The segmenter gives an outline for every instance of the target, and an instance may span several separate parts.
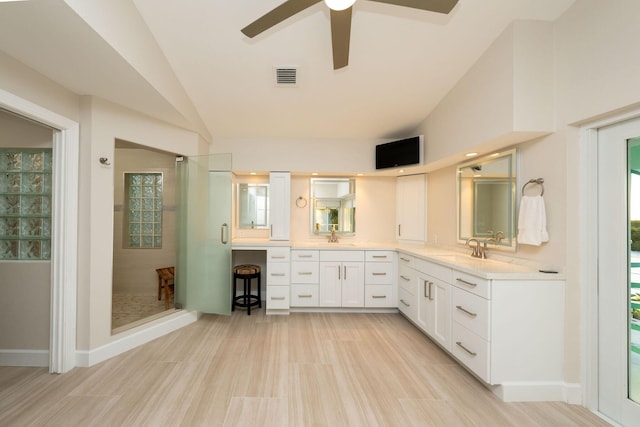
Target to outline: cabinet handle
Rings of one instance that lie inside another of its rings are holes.
[[[298,255],[298,258],[312,258],[312,255]]]
[[[311,275],[314,273],[310,272],[300,272],[297,274],[302,275]]]
[[[398,224],[398,236],[401,236],[401,224]]]
[[[429,282],[425,280],[423,280],[423,288],[424,298],[426,298],[430,299],[428,294],[427,293],[427,285]]]
[[[456,344],[458,346],[468,354],[473,357],[474,357],[478,354],[475,352],[473,352],[465,347],[459,340]]]
[[[373,255],[372,258],[377,259],[385,259],[388,257],[385,255]]]
[[[285,259],[285,256],[283,255],[273,255],[272,254],[271,259]]]
[[[388,273],[384,272],[380,273],[373,272],[372,275],[375,276],[384,276]]]
[[[271,223],[270,228],[270,237],[273,237],[273,226]]]
[[[375,299],[383,299],[387,297],[386,295],[372,295],[372,298]]]
[[[348,279],[347,278],[347,270],[345,265],[344,267],[344,280]]]
[[[285,300],[285,297],[270,297],[271,300]]]
[[[406,281],[410,281],[410,278],[408,278],[404,276],[401,275],[400,278]]]
[[[429,282],[428,289],[429,287],[428,298],[431,301],[433,301],[432,288],[433,282]]]
[[[340,266],[337,267],[338,273],[338,279],[341,280],[341,270]]]
[[[281,277],[285,276],[285,273],[271,273],[271,276]]]
[[[469,282],[460,278],[456,278],[457,281],[468,286],[472,287],[476,287],[478,285],[475,283]]]
[[[221,243],[226,245],[228,243],[228,239],[225,236],[225,230],[228,229],[228,225],[227,223],[223,223],[221,226],[221,232],[220,239]]]
[[[456,308],[460,311],[461,311],[466,314],[472,318],[475,318],[477,315],[477,313],[474,313],[467,310],[461,306],[459,305],[457,305]]]
[[[402,257],[400,257],[400,261],[401,260],[405,262],[410,262],[410,259]]]
[[[310,294],[299,294],[298,297],[301,298],[311,298],[314,296]]]
[[[400,302],[404,304],[405,306],[410,307],[410,304],[409,304],[402,299],[400,299]]]

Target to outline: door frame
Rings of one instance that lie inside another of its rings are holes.
[[[584,217],[578,218],[580,241],[578,245],[579,269],[577,278],[581,284],[582,306],[581,314],[582,358],[582,400],[585,407],[597,412],[599,407],[598,392],[599,388],[598,375],[598,314],[599,310],[598,297],[598,206],[598,151],[599,129],[629,120],[640,120],[640,106],[623,112],[613,114],[604,118],[587,123],[581,126],[578,154],[579,165],[578,182],[576,189],[580,193],[578,199],[579,211],[585,213]]]
[[[76,366],[76,324],[78,240],[77,235],[78,221],[79,123],[4,90],[0,89],[0,108],[45,125],[53,129],[53,161],[52,222],[50,324],[49,373],[64,373]]]

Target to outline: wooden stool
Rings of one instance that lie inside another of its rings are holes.
[[[156,269],[158,276],[158,300],[161,300],[161,289],[164,288],[165,300],[165,309],[169,309],[169,298],[170,294],[169,287],[174,285],[174,278],[175,268],[172,266],[168,267]]]
[[[239,265],[234,267],[233,272],[233,283],[232,306],[232,311],[234,311],[236,306],[247,308],[247,314],[251,315],[251,307],[255,306],[262,307],[261,302],[261,271],[259,266],[250,264],[246,264],[244,265]],[[236,283],[237,279],[242,279],[244,282],[243,295],[237,295]],[[257,295],[251,293],[251,280],[257,278]]]

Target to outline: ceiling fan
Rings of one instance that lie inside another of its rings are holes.
[[[345,67],[348,63],[351,26],[352,6],[356,0],[324,0],[327,5],[330,9],[332,43],[334,70]],[[282,4],[256,20],[241,30],[247,36],[252,38],[292,16],[306,9],[323,0],[289,0]],[[459,0],[368,0],[377,2],[448,14]]]

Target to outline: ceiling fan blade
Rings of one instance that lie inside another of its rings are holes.
[[[447,14],[453,9],[458,2],[458,0],[369,0],[371,1],[413,8]]]
[[[352,7],[340,11],[330,10],[331,15],[331,29],[333,56],[334,71],[335,70],[348,66],[351,25]]]
[[[248,37],[252,38],[270,28],[276,25],[290,17],[304,10],[313,5],[322,1],[323,0],[288,0],[256,20],[241,30]]]

